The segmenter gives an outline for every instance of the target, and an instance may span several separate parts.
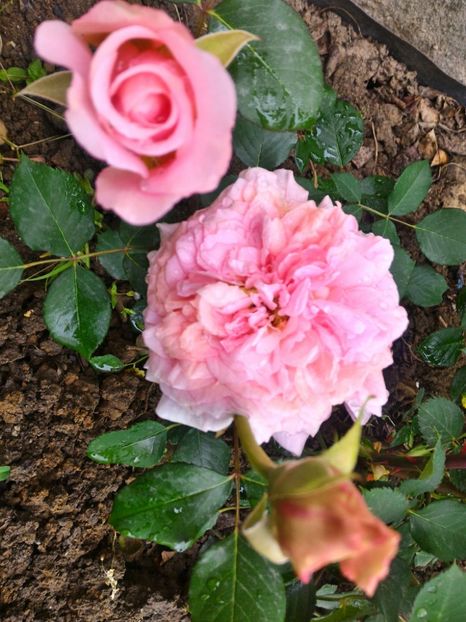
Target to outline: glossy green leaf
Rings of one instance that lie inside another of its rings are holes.
[[[421,160],[413,163],[406,167],[401,175],[396,182],[393,189],[388,198],[388,212],[392,215],[406,215],[416,210],[425,198],[432,183],[432,177],[429,162],[425,160]]]
[[[429,335],[421,341],[417,348],[417,352],[423,361],[433,366],[444,367],[448,367],[454,365],[459,358],[465,345],[463,331],[461,327],[453,327],[439,330]]]
[[[47,251],[59,256],[69,256],[82,249],[84,244],[94,235],[93,210],[89,197],[73,175],[62,170],[52,168],[44,164],[34,162],[23,156],[14,174],[10,190],[10,213],[18,231],[25,243],[33,250]]]
[[[380,583],[374,595],[373,600],[383,615],[384,617],[384,622],[399,622],[399,617],[400,609],[409,585],[411,573],[409,563],[400,557],[396,557],[392,562],[390,568],[389,576]]]
[[[167,439],[166,427],[155,421],[148,420],[136,424],[125,430],[112,431],[99,436],[89,444],[87,452],[88,457],[101,464],[120,464],[142,468],[149,468],[159,463],[165,451]]]
[[[443,276],[435,271],[430,265],[416,265],[412,273],[407,287],[406,296],[410,301],[419,306],[426,307],[434,306],[441,303],[445,292],[448,288],[448,284]]]
[[[124,253],[122,252],[100,255],[98,258],[99,262],[109,274],[109,275],[118,280],[125,280],[127,276],[123,265]],[[108,229],[97,236],[97,240],[96,251],[107,251],[124,247],[125,245],[117,230]]]
[[[466,365],[457,370],[451,384],[450,391],[451,398],[455,401],[461,401],[463,395],[466,395]]]
[[[394,259],[390,267],[390,271],[392,274],[397,286],[400,298],[404,298],[415,266],[415,262],[411,258],[407,251],[405,251],[402,247],[394,246]]]
[[[332,174],[331,178],[335,185],[337,191],[343,200],[352,203],[358,203],[361,199],[362,194],[360,181],[349,173],[343,172],[341,173],[336,173]]]
[[[379,235],[388,239],[394,247],[400,247],[400,239],[397,232],[395,224],[391,220],[387,219],[381,219],[374,222],[372,226],[372,232],[377,235]]]
[[[52,336],[57,342],[78,352],[85,358],[89,358],[106,336],[110,322],[111,308],[109,297],[103,282],[93,273],[78,265],[74,265],[56,278],[51,285],[44,303],[43,313],[45,322]]]
[[[21,279],[23,271],[23,262],[21,257],[14,247],[6,240],[0,237],[0,299],[14,289]]]
[[[466,211],[460,209],[446,208],[437,211],[427,216],[416,225],[416,235],[421,249],[425,256],[431,261],[439,264],[448,265],[456,265],[466,261]]]
[[[338,608],[335,609],[330,613],[322,617],[317,618],[316,622],[360,622],[360,620],[365,620],[367,615],[376,613],[376,610],[374,606],[362,597],[359,599],[342,600]]]
[[[392,489],[388,487],[382,487],[363,491],[364,499],[372,513],[388,524],[399,522],[405,515],[408,509],[409,505],[408,501],[404,494],[397,489]]]
[[[123,369],[125,365],[125,363],[115,356],[110,354],[105,355],[90,357],[89,362],[93,368],[97,371],[107,373],[112,373],[117,372]]]
[[[246,166],[253,167],[260,167],[273,170],[281,164],[288,158],[290,151],[297,141],[297,136],[295,132],[276,132],[267,130],[248,120],[243,117],[239,116],[234,130],[233,139],[234,150],[236,155]]]
[[[244,487],[247,497],[252,507],[256,505],[267,491],[267,480],[257,472],[251,469],[241,476],[241,482]]]
[[[466,558],[466,505],[454,500],[442,500],[433,502],[421,510],[412,511],[410,520],[412,537],[424,551],[434,554],[442,561],[449,561]]]
[[[224,474],[228,473],[231,451],[229,447],[224,441],[204,432],[194,429],[189,429],[178,443],[172,459],[173,462],[182,462],[192,464]]]
[[[412,479],[403,481],[399,488],[401,492],[409,496],[417,496],[429,492],[433,492],[441,483],[444,475],[445,465],[445,453],[440,438],[436,443],[434,451],[417,480]]]
[[[464,423],[463,414],[460,408],[453,402],[441,397],[437,397],[429,399],[421,404],[418,411],[418,424],[422,435],[427,444],[434,446],[439,439],[444,447],[452,441],[460,436],[462,432]]]
[[[282,579],[275,567],[252,549],[244,538],[235,532],[223,540],[214,544],[203,553],[194,567],[189,592],[189,605],[193,622],[284,622],[286,604],[285,591]]]
[[[286,615],[285,622],[310,622],[316,603],[316,591],[315,587],[312,583],[304,584],[296,580],[286,587]]]
[[[323,77],[319,54],[306,26],[300,16],[282,0],[256,0],[250,3],[239,0],[224,0],[211,11],[211,29],[215,31],[239,29],[255,33],[261,40],[247,45],[229,67],[236,84],[239,110],[244,117],[269,129],[280,130],[290,130],[306,128],[317,116],[323,92]]]
[[[341,167],[348,163],[355,156],[362,144],[364,135],[363,121],[359,112],[347,102],[342,100],[337,100],[334,108],[322,109],[316,123],[310,131],[306,133],[305,138],[299,141],[297,149],[297,156],[306,163],[310,160],[319,164],[329,163]]]
[[[5,481],[10,477],[11,469],[9,466],[0,466],[0,482]]]
[[[213,471],[196,466],[182,463],[169,463],[157,467],[141,476],[120,491],[116,496],[110,518],[110,522],[117,531],[129,537],[150,540],[177,550],[182,551],[194,544],[203,534],[215,524],[220,509],[230,494],[231,488],[231,479]]]
[[[145,227],[134,227],[125,223],[121,223],[119,230],[120,237],[124,245],[131,248],[125,255],[123,259],[123,268],[129,281],[133,288],[141,294],[144,294],[147,286],[145,280],[148,267],[148,261],[147,256],[149,252],[157,249],[159,244],[159,236],[157,228],[153,225]]]
[[[447,570],[439,574],[423,585],[416,598],[414,603],[412,612],[409,622],[464,622],[465,618],[465,604],[464,597],[466,590],[466,573],[461,570],[455,563]]]

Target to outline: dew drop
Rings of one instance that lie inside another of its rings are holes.
[[[430,586],[427,587],[427,592],[432,593],[438,592],[437,591],[437,587],[434,585]]]
[[[427,617],[428,613],[426,609],[422,608],[416,612],[416,617],[419,619],[423,619]]]

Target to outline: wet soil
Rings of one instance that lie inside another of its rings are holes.
[[[133,477],[131,469],[98,466],[84,456],[89,441],[102,432],[120,428],[151,416],[158,397],[158,389],[128,371],[115,376],[99,376],[75,354],[60,347],[49,338],[40,315],[45,292],[40,282],[25,284],[0,302],[0,463],[12,466],[11,478],[0,486],[0,618],[5,622],[40,622],[50,620],[68,622],[187,622],[186,587],[196,550],[170,556],[159,546],[131,542],[122,547],[106,521],[115,492]],[[385,47],[359,36],[357,24],[345,25],[333,12],[309,6],[301,0],[291,1],[308,23],[322,55],[327,79],[340,95],[354,103],[364,115],[366,131],[364,146],[348,169],[362,177],[372,174],[397,175],[410,161],[431,156],[433,136],[450,160],[446,166],[433,168],[436,181],[419,216],[442,206],[466,205],[466,119],[464,109],[449,98],[417,83],[415,74],[393,59]],[[396,423],[421,384],[428,394],[447,395],[452,370],[437,371],[418,361],[412,349],[423,336],[441,327],[457,324],[454,303],[458,269],[436,268],[445,275],[450,286],[442,305],[429,309],[410,308],[410,329],[395,346],[396,362],[386,376],[392,392],[389,413]],[[23,149],[30,156],[71,171],[96,173],[100,165],[89,158],[69,137],[54,141],[50,137],[63,136],[64,128],[48,114],[13,97],[9,85],[0,85],[0,119],[7,128],[9,140],[19,146],[45,140]],[[44,19],[73,19],[95,4],[94,0],[3,0],[0,8],[1,64],[26,67],[34,56],[32,41],[34,29]],[[127,360],[133,358],[137,341],[129,326],[115,315],[105,349]],[[25,258],[32,257],[15,236],[5,203],[0,203],[0,235],[16,243]],[[389,421],[369,424],[369,433],[383,441],[392,430]],[[405,245],[416,259],[421,259],[409,230],[401,232]],[[0,171],[8,183],[14,163],[3,160]],[[16,157],[5,144],[0,149],[3,157]],[[177,7],[183,17],[188,9]],[[145,2],[154,6],[164,6],[157,2]]]

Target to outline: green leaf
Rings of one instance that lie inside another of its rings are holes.
[[[342,600],[342,601],[338,609],[334,609],[330,614],[317,618],[315,622],[358,622],[361,620],[365,619],[365,616],[376,613],[375,607],[370,603],[362,598],[360,599],[354,599]]]
[[[465,614],[464,596],[466,589],[466,574],[455,564],[447,570],[441,573],[423,585],[416,598],[414,603],[412,612],[409,622],[464,622]]]
[[[35,81],[45,76],[47,73],[40,59],[37,58],[31,62],[27,67],[28,81],[29,82]]]
[[[71,71],[62,71],[40,77],[33,82],[29,84],[18,93],[17,96],[39,97],[46,100],[64,106],[68,105],[66,97],[67,91],[71,83],[72,75]]]
[[[18,231],[25,243],[33,250],[47,251],[59,256],[69,256],[79,251],[94,234],[93,209],[88,196],[73,175],[62,170],[52,168],[44,164],[34,162],[23,156],[13,176],[10,192],[10,213]]]
[[[410,567],[406,560],[396,557],[392,562],[390,568],[389,576],[380,583],[374,595],[373,600],[381,611],[384,617],[384,622],[398,622],[401,605],[406,593],[410,580]]]
[[[0,237],[0,299],[16,287],[20,280],[23,272],[23,262],[21,257],[14,247],[7,241]]]
[[[80,266],[75,264],[56,278],[51,285],[44,303],[43,313],[45,322],[53,338],[59,343],[80,353],[84,358],[88,359],[106,336],[110,322],[111,308],[109,297],[103,282],[93,273]]]
[[[421,433],[424,439],[430,446],[434,446],[440,438],[443,446],[447,445],[462,434],[463,426],[463,414],[460,408],[454,403],[442,397],[437,397],[426,400],[420,407],[418,413],[418,422]]]
[[[454,365],[461,355],[464,345],[464,339],[462,327],[452,327],[439,330],[429,335],[421,341],[417,348],[417,352],[423,361],[433,366],[444,367],[448,367]]]
[[[26,70],[22,68],[18,67],[8,67],[10,68],[0,70],[0,81],[5,82],[14,82],[12,83],[21,82],[26,80],[28,75]]]
[[[381,219],[374,222],[372,226],[372,231],[374,234],[379,235],[388,239],[394,247],[400,247],[400,239],[397,232],[396,227],[394,223],[388,219]]]
[[[425,198],[432,183],[432,177],[429,162],[425,160],[421,160],[408,165],[396,182],[393,189],[388,198],[388,212],[392,215],[406,215],[416,210]]]
[[[366,205],[384,213],[388,213],[388,198],[394,187],[395,181],[391,178],[388,177],[375,175],[364,178],[361,182],[362,197],[361,202]]]
[[[399,488],[402,493],[411,496],[417,496],[429,492],[433,492],[441,483],[444,475],[445,463],[445,452],[442,447],[442,443],[438,439],[434,451],[417,480],[406,480],[402,482]]]
[[[148,420],[136,424],[125,430],[114,431],[103,434],[92,441],[89,445],[87,451],[87,457],[101,464],[120,464],[142,468],[149,468],[159,463],[165,451],[167,439],[166,427],[155,421]]]
[[[220,509],[230,494],[231,488],[231,479],[213,471],[192,465],[180,463],[169,463],[157,467],[141,476],[120,491],[116,496],[110,518],[110,522],[117,531],[129,537],[150,540],[172,548],[179,552],[188,548],[209,529],[215,524]]]
[[[8,466],[0,466],[0,482],[7,480],[10,476],[11,468]]]
[[[221,32],[209,33],[197,39],[196,40],[196,47],[217,57],[224,67],[228,67],[246,44],[252,41],[258,40],[258,37],[244,30],[232,30]]]
[[[145,294],[146,290],[146,284],[145,280],[148,267],[147,253],[158,248],[159,242],[159,236],[157,228],[154,225],[145,227],[134,227],[122,222],[119,229],[119,234],[124,246],[132,248],[126,254],[123,259],[123,266],[126,276],[133,288],[141,294]]]
[[[462,492],[466,492],[466,470],[462,469],[450,469],[449,472],[450,479],[452,483],[456,488]]]
[[[256,505],[267,491],[268,484],[266,478],[254,470],[251,469],[241,476],[241,481],[246,493],[246,495],[252,507]]]
[[[125,366],[124,362],[116,356],[109,354],[104,355],[92,357],[89,360],[89,362],[93,368],[97,371],[107,373],[112,373],[117,372],[122,370]]]
[[[362,218],[363,212],[359,205],[344,204],[342,207],[343,210],[346,214],[354,216],[358,222],[359,223],[360,223]]]
[[[466,532],[465,528],[466,520],[466,505],[454,500],[443,500],[433,502],[423,509],[412,513],[410,521],[412,535],[414,539],[423,550],[433,554],[443,561],[466,558]]]
[[[119,280],[125,280],[127,277],[123,265],[124,253],[122,252],[101,255],[98,257],[98,261],[113,278]],[[106,251],[119,248],[124,248],[125,245],[117,230],[108,229],[104,232],[99,234],[97,237],[96,251]]]
[[[350,174],[345,172],[341,173],[334,173],[331,177],[339,194],[342,198],[344,200],[350,203],[359,203],[361,199],[362,194],[360,181]]]
[[[286,587],[286,615],[285,622],[310,622],[316,603],[316,591],[315,587],[312,583],[304,584],[297,580]]]
[[[451,398],[455,401],[461,401],[463,395],[466,395],[466,365],[457,370],[451,384],[450,391]]]
[[[445,208],[437,211],[427,216],[416,225],[416,235],[421,249],[425,256],[431,261],[439,264],[448,265],[456,265],[466,261],[466,212],[461,209]]]
[[[397,489],[392,489],[388,487],[382,487],[363,491],[364,498],[371,512],[388,524],[399,522],[405,515],[409,507],[408,499]]]
[[[307,164],[310,159],[314,162],[320,164],[328,163],[341,167],[348,163],[355,156],[362,144],[364,135],[363,121],[361,115],[353,106],[342,100],[337,100],[334,108],[323,109],[315,125],[306,135],[303,140],[298,141],[297,156]]]
[[[390,271],[396,283],[400,298],[404,298],[415,266],[415,262],[411,258],[407,251],[398,246],[394,246],[394,259],[390,267]]]
[[[218,472],[224,475],[228,473],[231,451],[228,445],[222,440],[196,429],[189,429],[179,442],[172,458],[172,462],[181,462],[195,465]]]
[[[448,285],[444,277],[438,273],[429,265],[416,265],[413,271],[407,287],[406,296],[410,301],[419,306],[428,307],[437,305],[442,302],[444,292],[448,289]]]
[[[263,128],[249,121],[243,117],[239,116],[235,128],[233,136],[234,150],[236,155],[246,166],[255,167],[259,166],[268,169],[273,170],[288,158],[291,148],[296,144],[297,136],[295,132],[274,132]]]
[[[239,110],[244,117],[269,129],[280,130],[293,130],[308,127],[317,116],[323,92],[323,77],[319,53],[302,18],[282,0],[256,0],[250,3],[239,0],[225,0],[210,11],[212,30],[238,29],[253,32],[261,40],[247,45],[231,65],[230,70],[236,84]]]
[[[273,565],[262,557],[251,548],[243,537],[234,532],[224,540],[214,544],[203,553],[194,567],[189,592],[189,604],[193,622],[283,622],[285,618],[286,599],[282,578]]]

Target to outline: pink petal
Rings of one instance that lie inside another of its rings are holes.
[[[63,22],[56,20],[42,22],[36,30],[34,43],[37,54],[45,60],[53,64],[65,67],[84,76],[87,75],[92,56],[91,52],[85,43],[78,37],[73,32],[70,26]]]
[[[183,25],[175,23],[165,12],[161,10],[134,5],[118,0],[105,0],[98,3],[94,6],[85,14],[79,18],[73,21],[72,26],[73,31],[83,36],[101,35],[109,33],[129,25],[139,25],[142,23],[156,32],[163,28],[174,27],[188,39],[192,41],[192,37],[187,29]]]
[[[79,73],[75,73],[70,87],[67,92],[67,100],[68,106],[65,117],[71,131],[79,144],[83,146],[94,157],[105,161],[111,165],[126,169],[142,176],[147,176],[147,168],[142,160],[123,147],[105,131],[99,123],[96,113],[93,107],[83,78]]]
[[[99,174],[96,181],[96,198],[98,203],[106,209],[112,210],[127,222],[133,225],[146,225],[154,222],[163,216],[181,197],[171,194],[149,194],[141,190],[141,179],[139,175],[112,167],[108,167]]]
[[[236,95],[233,81],[218,60],[213,56],[196,49],[170,30],[160,32],[158,38],[165,43],[188,76],[193,93],[197,117],[192,139],[178,150],[176,158],[171,165],[154,169],[146,183],[146,190],[169,192],[175,187],[185,197],[195,192],[202,193],[214,190],[228,167],[231,156],[231,132],[235,122],[236,110]]]

